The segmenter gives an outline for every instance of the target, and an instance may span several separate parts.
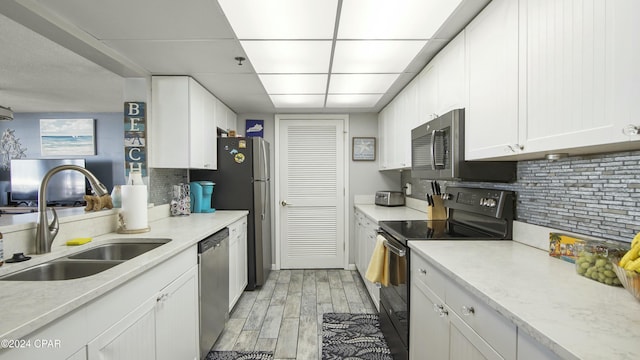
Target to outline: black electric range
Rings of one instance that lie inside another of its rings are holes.
[[[499,240],[507,238],[508,234],[493,233],[489,231],[485,231],[452,221],[446,220],[407,220],[405,221],[383,221],[379,223],[381,229],[385,231],[407,247],[407,241],[447,240]]]
[[[410,266],[411,256],[407,241],[468,240],[510,240],[512,236],[512,225],[515,209],[515,194],[510,191],[488,189],[449,187],[445,193],[441,195],[444,205],[448,210],[448,220],[425,220],[385,221],[379,222],[379,235],[383,236],[391,264],[390,270],[400,274],[390,274],[390,278],[406,279],[406,281],[395,283],[380,289],[380,326],[395,360],[408,360],[409,339],[410,287]]]

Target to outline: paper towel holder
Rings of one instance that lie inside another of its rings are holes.
[[[122,214],[123,213],[119,213],[118,216],[118,227],[116,231],[116,233],[125,234],[138,234],[148,232],[151,230],[149,225],[145,228],[139,229],[126,229],[126,223]]]

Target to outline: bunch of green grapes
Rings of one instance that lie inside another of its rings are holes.
[[[617,277],[613,269],[613,266],[607,257],[603,255],[590,253],[591,252],[583,251],[578,254],[576,262],[576,269],[578,274],[592,279],[608,285],[621,286],[621,282]]]

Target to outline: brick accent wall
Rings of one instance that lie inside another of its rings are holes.
[[[539,160],[517,162],[517,181],[513,183],[441,182],[443,188],[451,185],[512,190],[517,193],[517,219],[524,222],[612,240],[630,241],[640,229],[640,151],[635,151],[571,157],[557,161]],[[402,184],[412,183],[412,197],[425,200],[425,195],[431,191],[429,180],[411,178],[411,171],[404,171],[402,175]]]

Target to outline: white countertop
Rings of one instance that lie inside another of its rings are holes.
[[[150,223],[151,231],[143,234],[127,235],[113,233],[93,238],[92,242],[81,246],[57,248],[52,253],[34,256],[31,260],[22,263],[6,264],[0,267],[0,275],[8,273],[46,261],[93,247],[116,238],[171,238],[172,241],[151,251],[95,275],[79,279],[60,281],[0,281],[0,308],[2,312],[0,316],[0,339],[18,339],[59,318],[79,307],[93,300],[130,279],[155,266],[195,244],[200,240],[214,233],[246,215],[248,211],[217,211],[211,214],[194,214],[182,217],[168,217]]]
[[[637,359],[640,353],[640,303],[623,288],[609,286],[577,275],[573,264],[551,257],[545,252],[514,241],[425,241],[409,243],[412,248],[459,284],[484,301],[519,327],[519,331],[524,331],[565,359]]]
[[[381,221],[408,220],[426,220],[426,212],[422,212],[406,206],[392,207],[388,207],[371,204],[356,204],[355,207],[376,222]]]

